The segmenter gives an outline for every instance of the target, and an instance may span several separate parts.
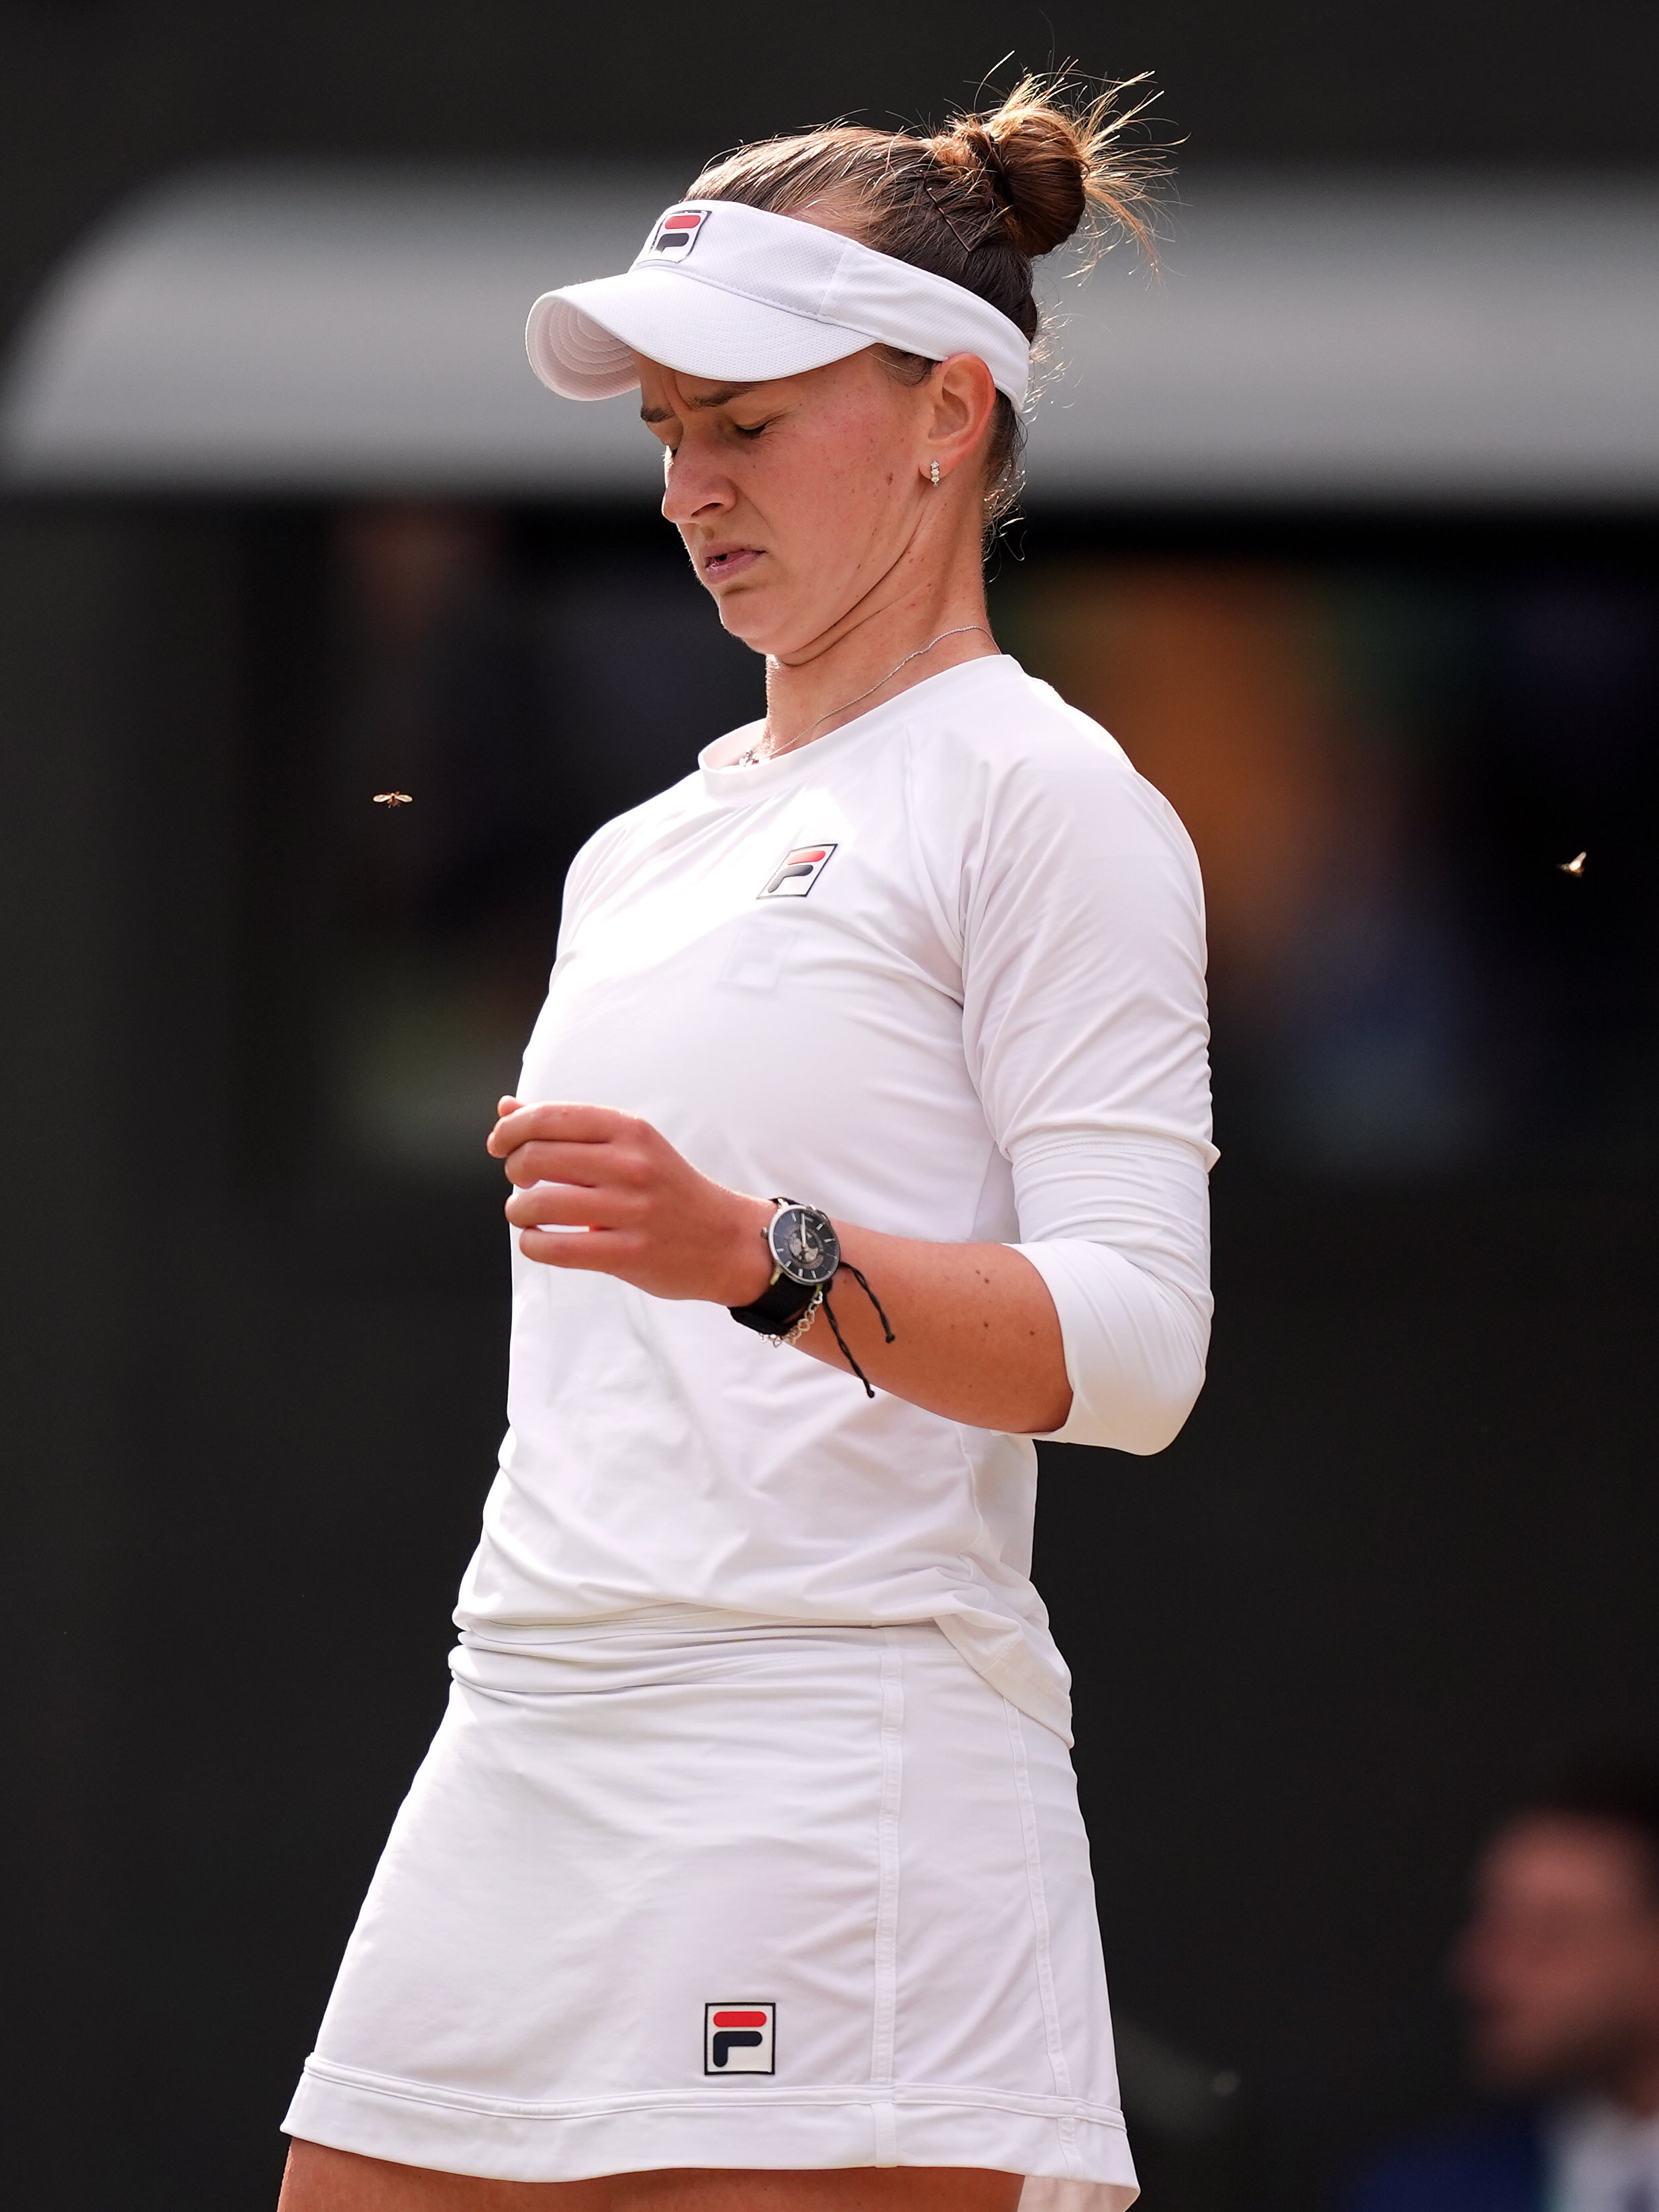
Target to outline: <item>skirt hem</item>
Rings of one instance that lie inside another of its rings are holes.
[[[1020,2212],[1126,2212],[1138,2191],[1121,2113],[1103,2107],[937,2085],[896,2084],[885,2092],[859,2085],[783,2091],[744,2087],[549,2105],[519,2105],[431,2084],[364,2073],[311,2059],[283,2126],[289,2136],[399,2164],[490,2179],[542,2183],[674,2167],[804,2170],[886,2166],[978,2167],[1025,2175]]]

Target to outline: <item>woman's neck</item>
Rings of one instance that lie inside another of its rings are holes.
[[[766,659],[767,714],[763,748],[768,757],[798,749],[902,693],[913,685],[971,659],[993,656],[999,651],[989,629],[982,586],[975,574],[970,588],[912,594],[850,617],[826,640],[798,659]]]

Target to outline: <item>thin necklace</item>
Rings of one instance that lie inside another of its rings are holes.
[[[945,630],[906,656],[864,691],[823,714],[806,727],[805,731],[787,744],[762,750],[763,739],[746,749],[732,764],[735,766],[754,765],[772,758],[780,757],[809,740],[811,732],[823,722],[860,703],[890,681],[904,666],[932,650],[934,646],[952,635],[977,632],[995,641],[986,625],[967,624]]]

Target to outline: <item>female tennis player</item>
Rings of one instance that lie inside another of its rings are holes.
[[[459,1609],[452,1705],[386,1844],[292,2109],[283,2212],[1121,2212],[1133,2198],[1088,1859],[1071,1766],[1067,1677],[1030,1578],[1037,1435],[1149,1454],[1176,1434],[1200,1386],[1207,1340],[1208,1113],[1200,884],[1183,830],[1107,735],[996,648],[981,583],[983,526],[1011,483],[1037,321],[1031,265],[1087,217],[1139,222],[1117,124],[1026,82],[1002,107],[926,139],[842,125],[745,149],[711,168],[656,223],[628,272],[545,295],[530,316],[532,362],[554,392],[589,401],[634,390],[665,457],[664,507],[726,628],[767,658],[766,718],[711,744],[685,781],[601,830],[572,867],[550,992],[489,1146],[505,1165],[516,1243],[508,1436]]]

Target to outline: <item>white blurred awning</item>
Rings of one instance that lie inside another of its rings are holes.
[[[1659,494],[1659,185],[1454,179],[1401,180],[1321,175],[1200,177],[1170,215],[1160,278],[1116,252],[1085,283],[1054,279],[1059,363],[1031,423],[1029,497],[1042,504],[1136,501],[1651,502]],[[660,465],[627,399],[578,406],[544,392],[526,365],[521,333],[530,301],[552,285],[622,268],[684,177],[590,167],[526,173],[291,168],[207,172],[150,191],[69,256],[18,333],[0,415],[0,472],[14,489],[243,495],[416,493],[574,498],[649,494]]]

